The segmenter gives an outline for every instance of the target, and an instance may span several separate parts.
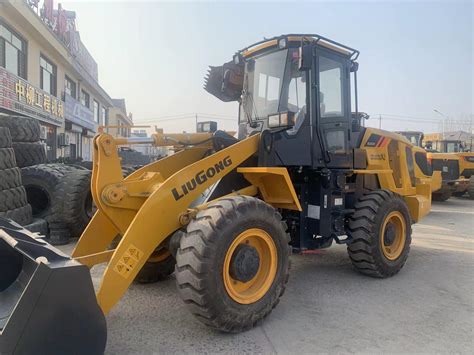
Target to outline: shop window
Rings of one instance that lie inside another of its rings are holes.
[[[12,73],[25,79],[27,78],[26,61],[27,57],[26,48],[27,50],[26,42],[15,32],[0,22],[0,65]]]
[[[81,95],[80,100],[81,104],[88,108],[90,108],[90,96],[86,91],[82,90],[81,91]]]
[[[98,123],[99,125],[100,121],[99,108],[99,103],[95,100],[94,99],[93,103],[94,121]]]
[[[57,71],[56,66],[43,56],[41,54],[40,59],[40,88],[50,94],[56,97],[56,79],[57,81],[56,75]]]
[[[72,79],[67,76],[65,76],[65,92],[69,95],[75,99],[77,98],[76,93],[76,84]]]

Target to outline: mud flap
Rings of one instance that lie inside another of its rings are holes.
[[[102,354],[105,350],[107,335],[105,316],[98,305],[89,270],[87,267],[77,262],[45,242],[43,238],[30,232],[8,219],[0,218],[0,354],[44,353],[49,354]]]

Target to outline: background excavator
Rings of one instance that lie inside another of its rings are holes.
[[[329,247],[332,243],[345,244],[354,269],[371,277],[388,278],[399,272],[408,258],[411,240],[411,225],[429,213],[431,204],[431,182],[426,155],[398,134],[361,126],[357,106],[352,114],[351,94],[357,104],[357,90],[351,93],[351,75],[356,80],[358,51],[319,35],[283,35],[259,42],[237,52],[231,61],[219,67],[211,67],[204,89],[224,101],[239,101],[239,128],[238,139],[224,132],[185,134],[156,133],[150,138],[117,139],[103,132],[94,138],[92,193],[98,209],[69,258],[38,237],[6,219],[0,221],[0,353],[42,352],[47,353],[103,353],[106,343],[106,315],[117,303],[140,273],[151,280],[174,271],[179,294],[196,318],[210,327],[228,332],[239,332],[250,328],[267,316],[274,308],[283,294],[289,277],[290,253]],[[141,168],[123,179],[117,150],[120,145],[142,143],[175,147],[175,154]],[[88,268],[101,263],[108,265],[95,293]],[[121,239],[113,249],[109,247],[117,236]]]

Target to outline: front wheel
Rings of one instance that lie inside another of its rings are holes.
[[[375,277],[384,278],[392,276],[399,272],[404,265],[408,257],[411,241],[411,221],[408,208],[402,197],[388,190],[375,190],[361,197],[355,206],[355,211],[349,219],[348,233],[352,239],[348,247],[348,253],[354,267],[358,272]]]
[[[181,238],[180,247],[177,253],[176,277],[179,293],[194,315],[208,326],[227,332],[238,332],[249,329],[268,315],[277,304],[285,289],[289,274],[289,238],[286,232],[286,226],[281,220],[280,214],[272,207],[259,199],[243,196],[235,196],[221,199],[211,204],[206,210],[199,212],[196,218],[188,225],[186,234]]]

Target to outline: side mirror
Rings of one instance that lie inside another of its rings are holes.
[[[359,63],[357,62],[352,61],[350,67],[350,72],[357,72],[359,68]]]
[[[310,70],[312,66],[313,56],[313,46],[311,45],[302,45],[299,49],[299,70],[301,71],[305,71]]]

